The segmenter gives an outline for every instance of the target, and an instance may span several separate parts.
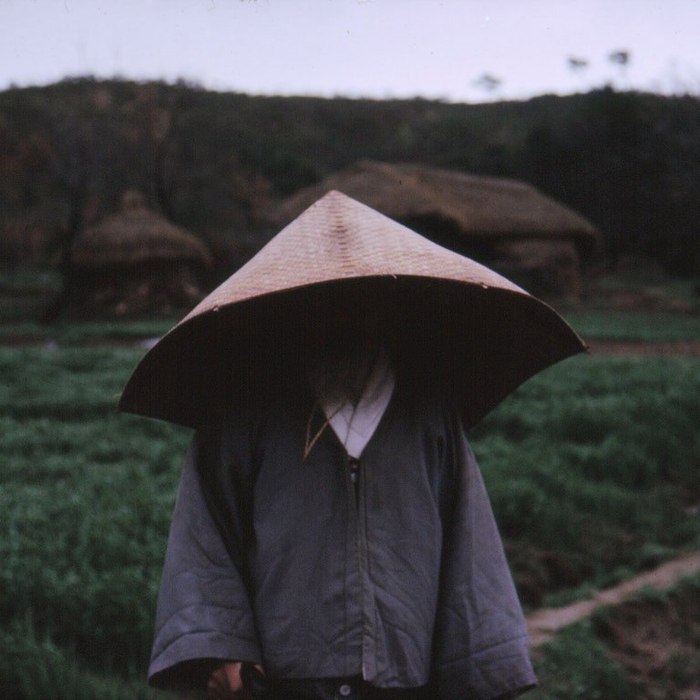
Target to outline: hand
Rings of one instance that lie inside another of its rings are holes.
[[[247,700],[252,697],[251,693],[244,686],[242,676],[243,662],[225,662],[213,671],[209,678],[207,686],[207,696],[213,700]],[[257,665],[255,667],[261,674],[264,673],[261,666]]]

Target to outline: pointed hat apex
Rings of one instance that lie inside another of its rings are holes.
[[[527,294],[505,278],[482,265],[432,242],[408,228],[338,191],[332,190],[308,208],[281,231],[249,261],[202,301],[183,321],[224,306],[268,294],[333,281],[366,277],[422,277],[444,279],[486,287],[497,287]]]

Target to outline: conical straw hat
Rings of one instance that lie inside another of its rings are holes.
[[[351,297],[359,312],[389,303],[393,346],[427,385],[448,389],[460,408],[467,426],[473,425],[511,391],[530,376],[553,363],[585,349],[583,342],[555,311],[508,280],[480,264],[437,245],[409,229],[335,190],[316,202],[281,231],[245,265],[211,293],[150,350],[133,373],[121,397],[119,409],[197,427],[213,420],[243,392],[256,391],[264,380],[273,383],[294,370],[294,364],[304,352],[303,339],[296,330],[325,320],[314,314],[332,314],[335,303]]]

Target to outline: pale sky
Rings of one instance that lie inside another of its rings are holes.
[[[251,93],[392,98],[414,97],[473,102],[487,99],[524,98],[540,94],[584,91],[610,83],[620,90],[630,88],[669,93],[700,93],[700,0],[0,0],[0,88],[50,83],[68,76],[122,77],[139,80],[191,81],[211,89]],[[500,80],[499,86],[488,92],[477,80],[486,73]],[[629,51],[626,67],[609,61],[613,51]],[[587,65],[574,71],[567,59],[583,59]]]

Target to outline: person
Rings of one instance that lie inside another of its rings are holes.
[[[185,460],[171,524],[159,593],[149,682],[158,688],[205,691],[210,698],[329,699],[463,700],[515,697],[537,684],[529,657],[526,625],[479,468],[467,439],[465,415],[476,421],[510,389],[503,378],[512,366],[488,365],[505,348],[510,327],[519,343],[514,385],[546,364],[577,351],[578,338],[544,305],[534,326],[514,313],[532,298],[492,272],[435,245],[335,191],[312,206],[188,316],[146,356],[126,387],[119,408],[193,425],[196,430]],[[514,305],[494,318],[498,333],[478,325],[485,345],[462,374],[472,384],[458,382],[455,367],[481,341],[471,325],[447,327],[454,315],[449,305],[465,289],[462,306],[473,311],[484,298],[493,312],[486,285],[499,286],[495,301]],[[545,332],[552,352],[537,350],[534,368],[523,363],[524,342],[533,344]],[[244,380],[235,389],[224,378],[233,365]],[[496,385],[495,398],[467,388]],[[222,316],[222,298],[238,315]],[[460,354],[452,361],[447,353],[456,343]],[[461,284],[435,283],[450,275]],[[256,361],[243,370],[243,360],[252,354]],[[397,262],[396,250],[412,260]],[[246,304],[254,293],[261,306]]]
[[[525,625],[478,468],[455,411],[412,379],[377,333],[386,322],[366,308],[336,303],[333,309],[309,315],[333,320],[308,334],[304,366],[263,396],[248,396],[216,426],[198,430],[183,475],[166,556],[150,680],[159,686],[206,685],[209,698],[238,698],[255,680],[261,698],[495,698],[528,688],[535,682],[528,659]]]

